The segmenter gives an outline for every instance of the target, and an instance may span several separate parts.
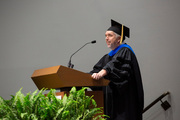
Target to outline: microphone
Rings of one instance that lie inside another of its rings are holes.
[[[71,63],[71,59],[74,54],[75,54],[81,49],[88,44],[92,44],[96,43],[96,40],[94,40],[85,44],[75,52],[70,56],[70,59],[68,65],[69,68],[73,68],[75,66]]]

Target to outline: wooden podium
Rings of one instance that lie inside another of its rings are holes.
[[[43,88],[52,89],[56,89],[60,88],[61,89],[66,88],[70,88],[74,86],[76,87],[80,87],[99,86],[106,86],[109,84],[109,80],[104,79],[98,80],[94,80],[92,79],[90,74],[86,73],[60,65],[59,66],[55,66],[47,68],[35,70],[31,77],[34,82],[39,90]],[[86,94],[90,96],[94,95],[94,97],[93,97],[97,103],[98,107],[103,107],[104,105],[103,91],[87,91]],[[63,98],[63,94],[68,91],[63,91],[55,94],[60,95],[62,95]]]
[[[51,89],[71,87],[76,86],[74,87],[92,86],[106,86],[109,84],[109,80],[104,79],[98,80],[94,80],[92,79],[90,74],[81,72],[77,70],[66,67],[59,65],[60,66],[56,66],[42,69],[35,70],[32,76],[31,77],[34,82],[36,85],[38,89],[47,88],[47,89]]]

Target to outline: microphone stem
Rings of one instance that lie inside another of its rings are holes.
[[[73,68],[75,66],[71,63],[71,59],[74,54],[75,54],[81,49],[88,44],[92,43],[90,42],[87,43],[80,48],[70,56],[70,59],[68,65],[69,68]]]
[[[88,44],[92,43],[90,42],[87,43],[80,48],[74,53],[71,55],[70,60],[71,61],[72,56],[75,54],[81,49]]]

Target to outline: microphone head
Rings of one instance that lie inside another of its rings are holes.
[[[96,40],[94,40],[90,42],[93,44],[96,43]]]

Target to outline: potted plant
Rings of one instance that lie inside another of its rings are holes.
[[[0,99],[0,120],[52,120],[92,120],[90,119],[97,120],[95,119],[101,120],[105,120],[106,115],[102,115],[102,108],[97,108],[97,106],[95,101],[92,97],[94,96],[87,96],[85,95],[85,91],[88,87],[81,88],[83,89],[78,90],[74,87],[73,86],[68,96],[66,95],[61,99],[56,98],[55,94],[56,90],[52,88],[46,97],[43,93],[46,89],[43,89],[38,92],[38,90],[34,91],[32,94],[28,93],[25,95],[21,92],[22,88],[17,92],[15,96],[12,95],[12,98],[9,100],[4,100],[1,96]]]

